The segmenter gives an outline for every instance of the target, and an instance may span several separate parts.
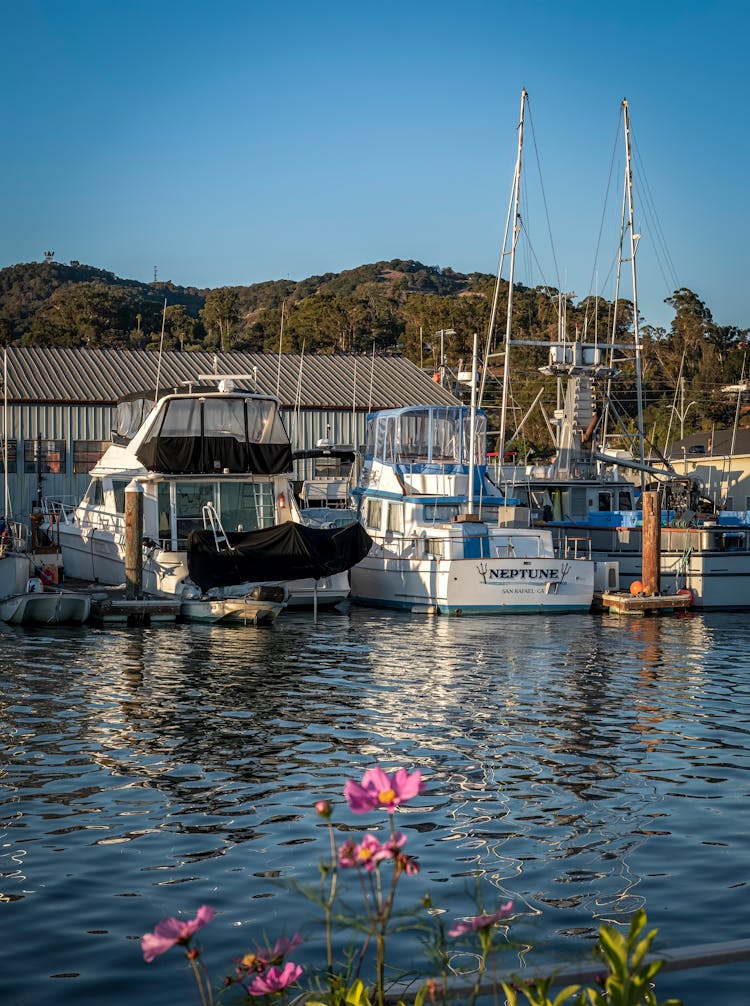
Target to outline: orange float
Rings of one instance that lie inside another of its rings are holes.
[[[631,595],[635,596],[643,593],[643,585],[641,581],[637,580],[631,583],[630,587],[630,591]]]

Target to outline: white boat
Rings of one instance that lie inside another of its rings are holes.
[[[126,580],[126,492],[142,491],[142,587],[145,594],[180,598],[182,616],[197,621],[272,622],[286,605],[334,604],[349,595],[347,568],[365,553],[369,543],[359,529],[310,529],[302,524],[290,483],[292,451],[275,398],[236,390],[232,378],[211,375],[200,378],[215,384],[159,396],[152,392],[133,395],[119,403],[114,441],[91,472],[89,488],[77,506],[49,500],[50,533],[61,549],[65,575],[106,585],[122,585]]]
[[[23,552],[5,551],[0,558],[0,620],[15,625],[83,624],[90,615],[90,600],[88,596],[60,589],[45,588],[41,578],[35,575],[34,563],[29,555]]]
[[[466,406],[424,406],[376,412],[369,417],[366,451],[360,483],[354,491],[361,521],[374,543],[369,554],[350,570],[352,600],[362,604],[455,615],[587,611],[593,601],[595,563],[576,555],[574,544],[557,551],[550,530],[528,527],[528,510],[505,498],[486,475],[486,416]]]

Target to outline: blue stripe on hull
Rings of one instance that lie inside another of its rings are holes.
[[[561,614],[575,612],[590,612],[590,605],[573,604],[552,606],[548,605],[512,605],[490,606],[469,606],[465,607],[451,606],[428,600],[401,601],[395,600],[374,599],[352,596],[350,600],[356,605],[394,610],[410,611],[415,608],[422,609],[433,607],[441,614],[457,616],[472,615],[548,614]]]

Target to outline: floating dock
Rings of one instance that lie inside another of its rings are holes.
[[[632,594],[628,591],[613,591],[601,593],[601,607],[611,613],[639,615],[654,614],[686,610],[692,607],[693,600],[692,593],[688,592],[668,595],[654,595]]]
[[[156,622],[176,621],[180,613],[180,601],[176,599],[151,597],[147,595],[142,598],[128,599],[124,587],[106,587],[99,584],[71,578],[65,578],[65,589],[75,593],[87,594],[91,601],[90,621],[96,623],[138,625],[147,625]]]

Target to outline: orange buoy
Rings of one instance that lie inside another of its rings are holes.
[[[635,596],[643,593],[643,584],[640,580],[636,580],[631,583],[630,587],[630,591],[631,595]]]

